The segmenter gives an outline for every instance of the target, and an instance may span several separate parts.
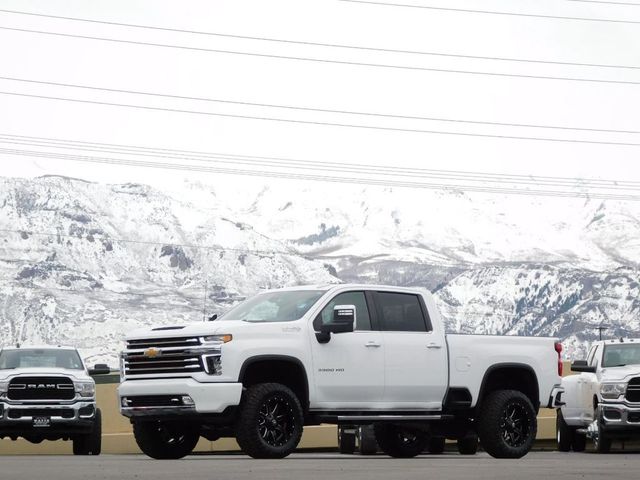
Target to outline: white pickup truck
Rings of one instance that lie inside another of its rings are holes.
[[[536,415],[539,407],[556,407],[561,399],[561,344],[552,338],[445,335],[443,323],[431,295],[424,290],[379,286],[351,285],[330,285],[289,288],[264,292],[246,300],[213,322],[139,330],[128,335],[121,359],[121,383],[118,389],[121,413],[131,419],[137,443],[143,452],[154,458],[180,458],[190,453],[201,436],[209,440],[234,436],[244,452],[255,458],[283,458],[295,450],[305,425],[328,423],[343,425],[374,425],[375,439],[383,452],[396,457],[413,457],[424,450],[432,436],[456,439],[474,453],[479,439],[484,449],[494,457],[519,458],[531,450],[537,431]]]
[[[610,452],[613,439],[640,439],[640,338],[631,340],[609,340],[596,342],[590,349],[586,360],[579,360],[572,363],[571,369],[579,374],[566,377],[562,381],[566,392],[563,400],[566,404],[558,409],[557,422],[557,440],[559,451],[584,451],[587,437],[593,438],[595,450],[601,453]]]
[[[71,347],[33,346],[5,347],[0,350],[0,438],[8,437],[15,441],[19,436],[33,443],[39,443],[45,440],[72,440],[74,455],[99,455],[101,450],[101,412],[96,406],[95,383],[90,374],[106,374],[110,372],[109,367],[103,364],[98,364],[91,370],[87,370],[77,350]]]

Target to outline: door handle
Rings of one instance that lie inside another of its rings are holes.
[[[370,341],[365,344],[365,347],[379,348],[382,345],[379,343],[374,341]]]
[[[430,349],[437,349],[441,348],[441,345],[433,342],[426,345],[426,347]]]

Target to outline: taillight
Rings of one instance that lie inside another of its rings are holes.
[[[563,375],[563,364],[562,360],[561,355],[563,348],[562,344],[559,342],[554,343],[554,348],[557,353],[558,357],[558,365],[557,369],[558,371],[558,375],[561,376]]]

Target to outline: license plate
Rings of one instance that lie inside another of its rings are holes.
[[[50,425],[50,417],[33,417],[33,426],[36,427],[49,427]]]

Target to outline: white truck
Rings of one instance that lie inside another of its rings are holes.
[[[110,372],[108,365],[97,364],[92,370],[87,370],[77,350],[71,347],[58,347],[44,346],[18,347],[5,347],[0,350],[0,438],[8,437],[15,441],[19,436],[32,443],[39,443],[45,440],[72,440],[74,455],[99,455],[101,450],[101,412],[96,406],[95,391],[95,383],[89,374],[105,374]]]
[[[537,431],[536,415],[539,407],[556,407],[561,400],[561,344],[554,338],[445,335],[443,323],[431,295],[423,290],[381,286],[341,285],[298,287],[267,291],[240,303],[216,321],[182,326],[167,326],[136,331],[128,335],[121,357],[121,383],[118,389],[121,413],[131,419],[137,443],[143,452],[154,458],[180,458],[190,453],[201,436],[209,440],[234,436],[244,452],[255,458],[283,458],[295,450],[305,425],[329,423],[341,425],[374,425],[375,438],[382,451],[394,457],[412,457],[423,451],[432,437],[457,439],[475,453],[479,439],[484,449],[497,458],[519,458],[531,450]]]
[[[565,404],[558,409],[556,426],[558,449],[562,451],[585,451],[587,437],[592,437],[596,452],[605,453],[610,451],[613,439],[640,439],[640,339],[601,341],[594,343],[590,349],[586,360],[577,360],[572,363],[571,369],[579,374],[565,377],[562,382],[565,392],[563,400]]]

